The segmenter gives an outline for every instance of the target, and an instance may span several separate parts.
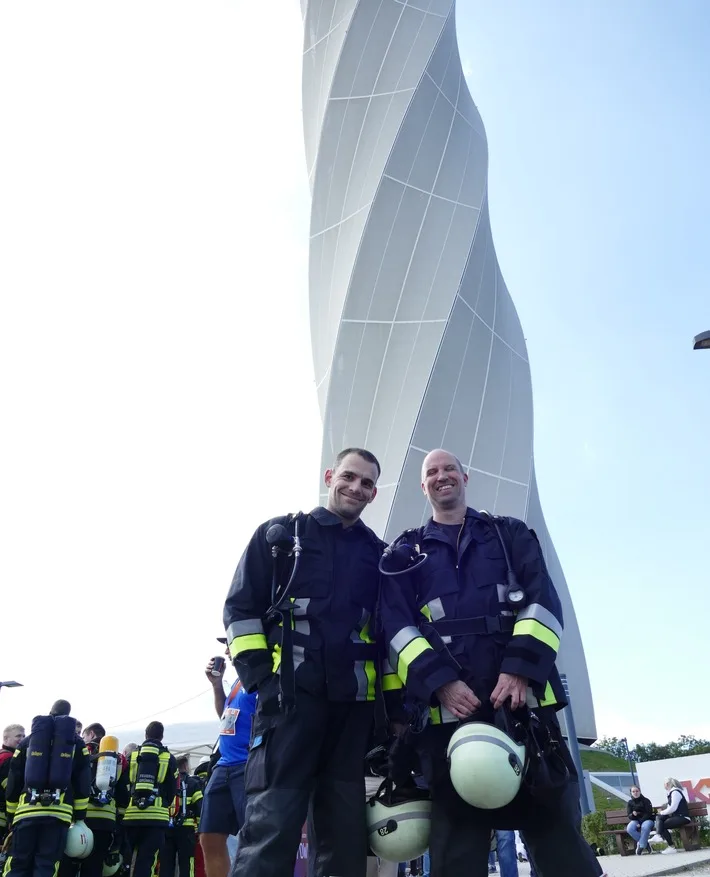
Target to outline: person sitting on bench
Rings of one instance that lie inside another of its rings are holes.
[[[668,806],[658,812],[656,819],[656,833],[666,841],[668,848],[662,851],[662,854],[676,853],[677,851],[673,845],[673,841],[670,832],[670,828],[679,828],[688,824],[691,820],[689,813],[688,804],[684,795],[682,786],[676,778],[666,778],[664,787],[668,794]]]
[[[643,796],[638,786],[631,786],[631,797],[627,804],[627,813],[629,821],[626,831],[636,842],[636,855],[641,855],[644,851],[651,852],[648,842],[649,835],[654,826],[653,806],[648,798]]]

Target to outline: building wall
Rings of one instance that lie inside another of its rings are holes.
[[[479,508],[524,518],[537,532],[564,605],[566,625],[560,662],[570,681],[580,738],[595,738],[593,707],[581,640],[567,586],[542,515],[534,473],[532,388],[524,334],[495,255],[488,214],[487,147],[484,126],[464,80],[456,38],[454,0],[301,0],[304,17],[303,106],[305,143],[312,198],[309,277],[311,328],[315,373],[324,428],[323,463],[325,468],[341,448],[354,444],[370,448],[383,463],[378,496],[367,512],[366,522],[388,539],[428,518],[428,508],[420,489],[420,468],[426,452],[442,445],[462,459],[469,476],[469,502]]]
[[[684,787],[686,797],[689,801],[710,804],[710,754],[706,754],[639,763],[635,766],[639,785],[644,795],[650,799],[654,805],[666,804],[667,793],[664,789],[664,781],[670,777],[678,780]]]

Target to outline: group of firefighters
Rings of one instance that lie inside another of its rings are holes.
[[[161,877],[174,877],[177,865],[181,877],[193,877],[196,835],[203,795],[203,778],[189,774],[188,756],[174,757],[163,744],[164,727],[160,722],[151,722],[146,729],[146,739],[141,745],[131,744],[119,753],[117,738],[107,736],[101,723],[88,725],[79,737],[77,721],[70,716],[70,703],[57,700],[48,715],[34,718],[30,734],[23,738],[21,726],[10,726],[6,731],[0,762],[0,844],[2,848],[2,877],[100,877],[113,877],[133,866],[134,877],[152,877],[160,863]]]
[[[221,734],[236,736],[242,718],[249,721],[242,783],[247,806],[238,819],[239,837],[231,877],[292,877],[305,823],[309,834],[309,877],[364,877],[372,852],[397,862],[428,849],[432,877],[480,877],[487,873],[491,831],[519,829],[540,877],[597,877],[603,870],[582,835],[578,779],[555,714],[567,704],[555,663],[563,625],[561,606],[536,536],[522,521],[472,509],[466,503],[467,472],[454,454],[434,449],[423,458],[421,486],[431,508],[431,518],[386,546],[360,517],[376,497],[380,466],[374,454],[362,448],[346,448],[325,473],[327,502],[309,513],[276,517],[258,527],[241,557],[223,610],[226,641],[242,694],[257,695],[254,716],[240,716],[239,705],[223,695],[220,672],[215,675],[216,707],[223,710]],[[39,717],[10,762],[4,796],[11,835],[3,877],[75,877],[111,877],[131,855],[135,877],[151,877],[160,859],[161,876],[171,877],[180,853],[180,877],[188,877],[202,791],[162,744],[163,726],[153,722],[127,763],[115,759],[108,787],[102,788],[107,747],[99,739],[78,739],[66,702],[56,703],[49,717]],[[215,811],[210,836],[223,845],[235,822]],[[365,774],[378,774],[383,781],[366,805]],[[222,760],[224,786],[240,767]],[[86,853],[82,830],[93,832],[93,849]]]

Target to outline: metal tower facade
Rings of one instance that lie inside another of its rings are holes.
[[[423,522],[430,514],[419,485],[423,456],[434,447],[445,447],[461,458],[469,476],[468,501],[475,507],[522,518],[535,529],[543,545],[549,570],[564,603],[565,627],[559,662],[571,686],[578,734],[591,741],[596,735],[592,699],[582,644],[568,588],[542,514],[534,472],[532,386],[523,331],[496,258],[488,216],[487,147],[484,126],[466,84],[459,55],[455,24],[455,0],[300,0],[304,19],[303,104],[305,146],[312,198],[309,277],[311,328],[315,374],[324,429],[323,466],[328,466],[339,449],[351,445],[367,447],[379,457],[383,468],[377,500],[368,508],[367,523],[386,539]]]

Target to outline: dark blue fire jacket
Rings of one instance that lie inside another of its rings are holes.
[[[522,521],[512,518],[497,518],[516,574],[527,595],[524,607],[516,612],[505,600],[507,567],[502,545],[490,520],[469,507],[461,527],[443,526],[430,520],[420,533],[420,549],[428,554],[428,560],[413,572],[384,579],[381,600],[381,614],[390,665],[407,689],[409,695],[431,706],[431,722],[457,721],[449,711],[441,707],[434,692],[444,684],[462,678],[483,702],[487,702],[501,672],[523,676],[529,681],[528,704],[532,708],[547,707],[561,708],[567,704],[555,662],[563,627],[561,603],[546,568],[538,540]]]
[[[296,687],[333,701],[374,701],[376,692],[377,650],[374,639],[374,620],[379,588],[378,564],[384,545],[362,521],[344,529],[338,517],[321,506],[300,519],[302,554],[297,575],[288,596],[292,606],[292,637]],[[282,668],[282,619],[266,616],[271,603],[273,561],[265,532],[275,523],[293,529],[286,517],[277,517],[262,524],[253,535],[237,567],[225,605],[223,617],[231,656],[243,685],[250,693],[278,675]],[[280,573],[280,584],[288,575],[288,564]]]

